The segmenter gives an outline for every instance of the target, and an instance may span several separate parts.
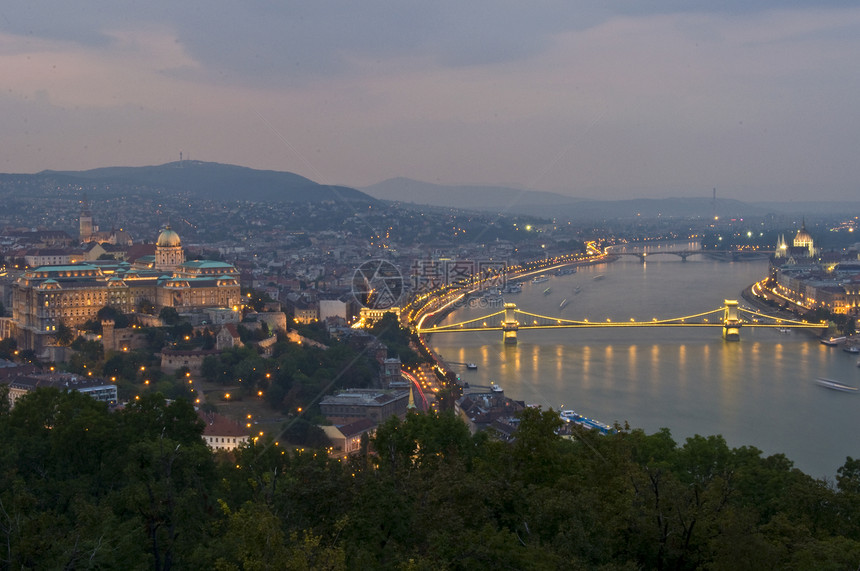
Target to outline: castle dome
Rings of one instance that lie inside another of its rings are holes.
[[[179,235],[168,226],[159,235],[157,240],[156,245],[162,247],[177,247],[181,245],[181,241]]]

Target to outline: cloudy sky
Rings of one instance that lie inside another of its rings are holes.
[[[403,2],[174,0],[127,3],[111,1],[6,0],[0,10],[0,173],[159,164],[185,158],[296,172],[319,182],[364,186],[398,175],[443,184],[497,184],[602,198],[708,196],[715,186],[720,197],[749,200],[858,199],[860,191],[860,9],[855,1],[642,0],[461,1]]]

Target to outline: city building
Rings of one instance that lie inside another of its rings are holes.
[[[340,454],[351,454],[360,451],[361,447],[361,437],[366,434],[369,438],[374,435],[377,424],[367,418],[362,418],[346,424],[338,425],[325,425],[320,427],[329,439],[334,451]]]
[[[785,258],[814,258],[818,252],[814,245],[814,240],[811,235],[806,229],[804,220],[801,227],[794,238],[790,247],[785,239],[784,235],[780,235],[774,257],[778,259]]]
[[[393,358],[386,358],[383,362],[381,373],[381,383],[384,388],[404,388],[409,386],[409,382],[402,376],[402,363],[398,356]]]
[[[161,358],[160,365],[163,372],[168,374],[172,374],[183,368],[187,368],[192,375],[199,375],[201,371],[203,362],[206,357],[219,355],[219,350],[215,349],[206,350],[202,349],[192,350],[177,350],[165,348],[161,350]]]
[[[774,279],[777,293],[804,309],[823,309],[838,314],[857,315],[860,310],[860,262],[856,258],[844,257],[837,253],[821,254],[814,244],[814,240],[807,230],[804,222],[789,247],[783,235],[779,237],[775,254],[771,260],[771,275]]]
[[[219,414],[211,412],[198,411],[198,416],[205,424],[203,434],[203,439],[210,448],[214,450],[222,450],[231,451],[250,441],[248,430],[239,423]]]
[[[61,324],[71,328],[80,327],[89,320],[95,319],[100,309],[108,305],[127,315],[149,306],[156,316],[164,308],[173,308],[180,314],[211,314],[215,312],[232,312],[233,321],[238,321],[241,298],[238,272],[233,265],[218,261],[200,260],[186,261],[179,236],[169,227],[160,232],[153,256],[144,256],[133,263],[110,261],[40,266],[25,272],[12,287],[12,311],[16,337],[20,347],[38,350],[51,343]]]
[[[79,218],[79,239],[82,244],[94,243],[101,244],[121,245],[125,246],[130,245],[132,241],[128,233],[122,230],[112,230],[108,232],[100,232],[98,226],[94,224],[94,219],[90,209],[88,200],[85,196],[81,202],[82,209]]]
[[[408,390],[351,389],[350,389],[323,397],[320,403],[321,412],[332,422],[346,424],[358,419],[367,418],[378,424],[393,416],[397,416],[402,419],[406,416],[409,394]]]
[[[42,387],[51,387],[61,390],[76,391],[87,395],[96,400],[113,405],[117,403],[118,396],[116,385],[103,379],[73,375],[65,373],[38,373],[33,372],[11,376],[2,382],[9,385],[9,397],[10,405],[14,406],[17,400],[28,393]]]
[[[456,414],[466,423],[473,434],[490,427],[495,422],[501,419],[508,419],[514,417],[526,407],[522,401],[515,401],[506,397],[503,390],[497,384],[486,387],[472,385],[463,389],[463,396],[456,401],[454,409]]]

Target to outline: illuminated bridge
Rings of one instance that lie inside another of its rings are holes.
[[[448,333],[486,331],[502,331],[504,343],[516,343],[518,330],[576,328],[686,327],[721,327],[724,340],[739,341],[741,327],[760,327],[790,329],[800,328],[823,329],[827,327],[827,322],[811,323],[804,321],[779,318],[739,307],[737,300],[725,300],[724,306],[708,311],[692,315],[662,319],[655,318],[650,321],[612,321],[608,319],[603,321],[573,320],[535,314],[518,309],[515,303],[505,303],[503,310],[484,316],[456,323],[417,328],[418,334]]]
[[[640,251],[610,251],[610,255],[615,256],[634,256],[639,258],[643,264],[648,257],[660,255],[672,255],[680,257],[683,262],[686,262],[688,257],[692,255],[705,254],[713,258],[718,258],[727,261],[733,261],[752,254],[761,255],[766,255],[773,254],[775,251],[757,250],[704,250],[700,249],[694,250],[686,249],[684,250],[662,250]]]

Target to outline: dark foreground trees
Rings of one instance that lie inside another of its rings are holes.
[[[200,440],[201,426],[189,404],[148,397],[116,413],[81,395],[47,390],[27,395],[10,411],[0,408],[0,569],[368,569],[814,569],[856,569],[860,559],[860,462],[849,458],[832,483],[808,477],[779,455],[763,458],[757,449],[728,447],[721,437],[693,437],[678,445],[666,430],[650,435],[627,429],[606,438],[583,432],[573,442],[556,436],[558,418],[532,408],[521,417],[520,438],[511,444],[471,435],[455,416],[413,416],[384,423],[359,456],[337,461],[311,450],[290,453],[270,441],[258,441],[231,456],[213,456]]]

